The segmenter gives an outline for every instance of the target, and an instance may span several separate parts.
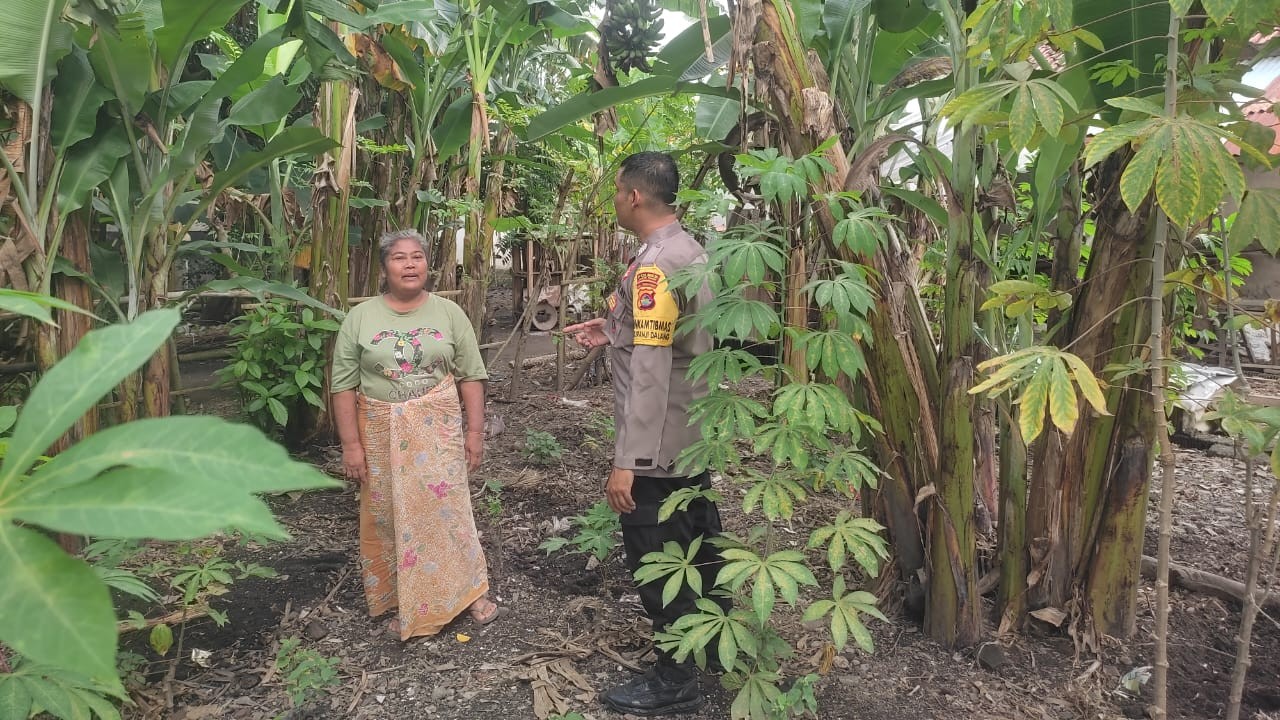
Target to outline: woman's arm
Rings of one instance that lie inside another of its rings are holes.
[[[469,472],[475,472],[483,461],[485,422],[485,382],[480,380],[458,382],[458,390],[466,422],[466,436],[464,444],[468,469]]]
[[[360,439],[357,418],[356,390],[352,389],[331,394],[332,406],[336,426],[341,443],[344,472],[347,479],[362,483],[367,480],[367,468],[364,450]]]

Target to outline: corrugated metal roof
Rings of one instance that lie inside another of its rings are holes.
[[[1280,75],[1280,54],[1259,60],[1245,74],[1242,79],[1243,84],[1257,88],[1264,88]]]
[[[1254,88],[1262,89],[1265,100],[1256,100],[1241,108],[1248,119],[1272,130],[1280,130],[1280,121],[1273,109],[1274,104],[1280,101],[1280,52],[1255,61],[1240,80],[1244,85]],[[1280,133],[1278,133],[1270,152],[1273,154],[1280,153]],[[1233,143],[1227,143],[1228,149],[1234,154],[1238,154],[1239,150]],[[1253,99],[1242,95],[1234,95],[1239,102],[1246,102]],[[1254,43],[1260,45],[1269,38],[1258,37]]]

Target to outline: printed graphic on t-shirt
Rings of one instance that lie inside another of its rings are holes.
[[[387,330],[380,331],[371,338],[370,344],[374,346],[394,339],[392,351],[396,366],[391,368],[379,363],[374,367],[384,376],[399,383],[401,387],[391,391],[391,400],[396,401],[409,399],[421,396],[438,382],[435,375],[440,365],[440,358],[424,364],[423,338],[429,338],[435,341],[443,341],[444,335],[434,328],[422,327],[409,331]]]
[[[667,280],[662,270],[656,266],[645,266],[637,269],[633,279],[632,307],[634,319],[634,344],[641,345],[667,347],[672,345],[679,310],[674,298],[668,288]]]

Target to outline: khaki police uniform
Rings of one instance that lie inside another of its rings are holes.
[[[689,425],[689,404],[707,393],[706,381],[691,382],[686,377],[690,361],[713,348],[709,334],[701,328],[676,335],[677,320],[692,314],[712,299],[707,287],[688,299],[668,290],[668,277],[685,266],[708,261],[704,249],[675,222],[655,231],[623,275],[616,293],[609,297],[605,331],[611,343],[616,429],[614,466],[653,477],[670,477],[675,473],[674,464],[679,453],[700,439],[699,429]]]
[[[711,291],[704,286],[692,297],[670,290],[667,279],[683,267],[708,261],[705,251],[676,221],[654,231],[620,280],[619,288],[607,299],[608,309],[604,330],[610,341],[615,405],[616,437],[614,467],[635,471],[632,494],[636,509],[621,516],[627,564],[633,573],[646,553],[662,550],[665,543],[673,540],[686,549],[697,536],[705,537],[696,561],[701,565],[704,593],[710,591],[723,561],[715,549],[704,541],[719,534],[722,525],[715,504],[701,499],[659,524],[658,508],[670,494],[684,487],[711,487],[707,472],[691,477],[678,475],[674,464],[679,454],[701,438],[699,426],[689,424],[689,404],[707,393],[706,380],[692,382],[685,377],[692,359],[713,349],[709,333],[698,328],[676,333],[678,323],[712,301]],[[642,603],[658,631],[680,617],[695,611],[696,596],[686,584],[674,601],[664,606],[661,595],[663,583],[656,582],[638,587]],[[673,663],[665,653],[660,653],[660,662]]]

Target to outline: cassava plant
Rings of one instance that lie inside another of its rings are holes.
[[[793,651],[776,629],[782,603],[803,610],[805,621],[827,620],[835,648],[841,652],[851,640],[867,653],[875,648],[863,616],[883,618],[871,593],[855,589],[854,570],[876,577],[889,553],[879,523],[852,512],[858,491],[877,486],[879,471],[862,451],[862,443],[880,426],[854,407],[838,384],[855,382],[866,368],[858,338],[869,336],[865,315],[874,301],[862,266],[812,255],[808,282],[798,287],[789,252],[792,232],[768,216],[733,228],[708,242],[709,263],[673,274],[672,285],[692,292],[706,283],[715,299],[682,323],[709,331],[719,346],[690,363],[689,377],[706,381],[712,390],[690,410],[703,436],[679,458],[679,471],[692,475],[707,468],[745,490],[741,508],[753,526],[744,538],[732,535],[707,540],[718,547],[726,563],[711,587],[704,587],[694,562],[702,538],[685,552],[673,544],[644,558],[635,578],[641,583],[662,582],[668,602],[687,583],[697,594],[700,613],[684,616],[655,639],[678,659],[692,658],[703,667],[711,656],[727,670],[722,682],[737,693],[731,709],[734,718],[763,718],[810,709],[809,697],[783,697],[783,662]],[[834,214],[841,223],[837,241],[866,250],[884,241],[878,217],[860,205],[855,194],[812,197],[809,181],[823,169],[820,153],[792,160],[771,151],[739,156],[739,162],[774,206],[790,206],[790,226],[806,226],[814,206]],[[834,495],[849,506],[812,532],[804,548],[790,547],[778,529],[792,521],[798,508],[818,495]],[[810,328],[806,314],[784,317],[769,297],[798,298],[818,311],[819,323]],[[785,363],[765,362],[740,347],[751,344],[775,345],[785,337],[791,349]],[[690,489],[674,493],[660,508],[660,520],[701,496],[722,500],[718,492]],[[732,595],[736,605],[727,612],[709,598],[714,594]]]
[[[1261,610],[1260,588],[1267,587],[1273,592],[1280,562],[1280,547],[1276,533],[1280,501],[1280,459],[1280,409],[1256,406],[1245,401],[1229,390],[1219,401],[1215,410],[1206,414],[1204,419],[1220,421],[1222,429],[1230,435],[1245,458],[1245,472],[1243,476],[1244,518],[1249,537],[1242,613],[1238,626],[1236,655],[1225,716],[1229,720],[1236,720],[1240,717],[1244,687],[1250,665],[1251,645],[1254,622]],[[1272,474],[1270,491],[1265,486],[1264,476],[1256,472],[1255,458],[1269,452]]]
[[[578,529],[572,537],[552,536],[543,541],[538,547],[549,554],[570,548],[567,552],[591,554],[597,562],[605,561],[619,544],[617,538],[621,530],[620,517],[603,502],[598,502],[584,514],[568,518],[569,525]]]

